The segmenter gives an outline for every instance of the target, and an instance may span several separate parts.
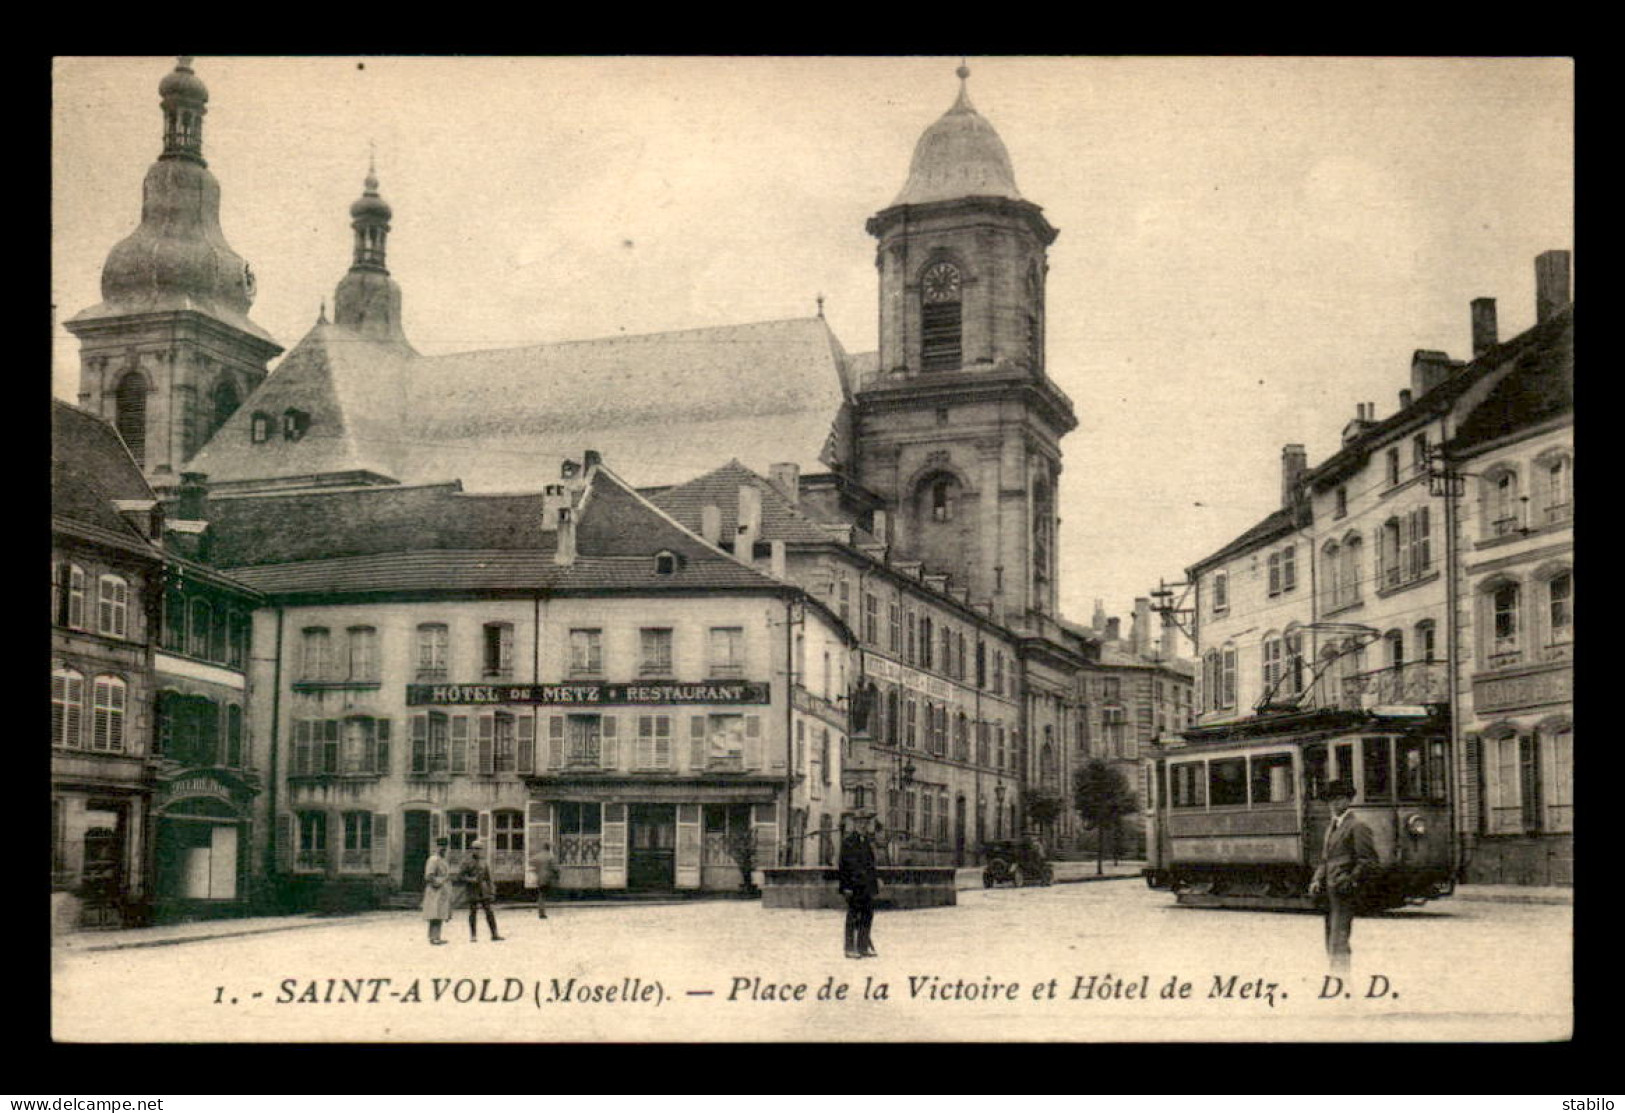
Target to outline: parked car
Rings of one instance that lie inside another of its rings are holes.
[[[1053,868],[1045,856],[1042,846],[1034,838],[996,841],[984,844],[985,863],[983,877],[985,888],[1007,883],[1019,887],[1031,883],[1047,886],[1053,883]]]

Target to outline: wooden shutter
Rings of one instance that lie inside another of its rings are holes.
[[[756,869],[761,869],[778,864],[778,837],[777,804],[753,804],[752,828],[756,850]]]
[[[669,715],[656,715],[655,720],[655,765],[661,769],[670,769],[674,767],[674,718]]]
[[[745,735],[743,760],[745,769],[759,769],[763,767],[761,715],[746,715],[745,720]]]
[[[563,761],[565,730],[565,718],[561,715],[551,715],[548,721],[548,755],[547,764],[549,769],[562,769]]]
[[[292,865],[292,850],[294,843],[294,818],[291,813],[283,812],[276,815],[274,835],[274,848],[276,868],[280,873],[290,872]]]
[[[528,860],[530,856],[540,851],[543,843],[552,843],[552,803],[532,800],[527,802],[526,815],[526,846],[528,851],[525,866],[525,885],[528,889],[537,887],[538,879]]]
[[[468,769],[468,744],[469,730],[468,715],[457,715],[452,717],[450,727],[450,749],[449,768],[451,773],[466,773]]]
[[[701,808],[699,804],[678,804],[677,809],[677,842],[675,854],[675,886],[680,889],[695,889],[701,886]]]
[[[428,770],[427,749],[428,738],[427,715],[419,714],[411,717],[411,739],[412,749],[410,771],[416,773],[424,773]]]
[[[1482,758],[1482,734],[1474,732],[1464,735],[1464,759],[1461,780],[1461,829],[1466,833],[1477,835],[1483,833],[1482,790],[1483,779]]]
[[[689,764],[692,769],[699,770],[704,768],[706,763],[706,731],[707,717],[703,715],[695,715],[690,717],[690,745]]]
[[[488,775],[494,773],[494,736],[495,720],[494,715],[487,714],[478,717],[478,773]]]
[[[603,807],[603,817],[601,827],[602,849],[601,853],[600,886],[605,889],[621,889],[627,886],[627,806],[623,803],[605,803]]]
[[[390,817],[388,813],[374,813],[372,819],[372,869],[373,873],[388,874],[391,868],[390,835]]]
[[[430,812],[430,825],[431,851],[435,841],[442,837],[446,837],[447,826],[445,812],[437,809]]]
[[[653,763],[653,735],[654,729],[653,716],[641,714],[638,718],[638,737],[636,761],[636,767],[642,769],[650,768]]]
[[[613,715],[603,715],[600,721],[600,741],[601,764],[604,769],[614,770],[619,768],[618,717]]]
[[[385,774],[391,771],[391,720],[387,718],[375,719],[375,742],[374,771]]]
[[[535,730],[536,722],[534,712],[520,715],[517,725],[518,748],[517,759],[517,772],[524,774],[535,772]]]
[[[337,773],[339,769],[340,722],[336,719],[322,720],[322,753],[319,771],[325,773]]]
[[[486,842],[489,848],[492,835],[492,812],[485,810],[478,813],[477,837],[481,840]]]

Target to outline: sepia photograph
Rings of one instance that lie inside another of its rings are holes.
[[[51,1038],[57,1043],[1546,1043],[1574,1037],[1574,59],[1558,57],[58,56],[51,61]]]

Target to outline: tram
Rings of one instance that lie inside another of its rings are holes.
[[[1376,911],[1446,896],[1453,892],[1458,864],[1451,795],[1449,742],[1432,723],[1366,719],[1353,730],[1312,730],[1237,738],[1199,729],[1186,733],[1186,743],[1155,745],[1144,764],[1148,794],[1146,881],[1153,888],[1171,890],[1182,905],[1290,910],[1316,907],[1307,891],[1331,817],[1324,788],[1334,780],[1350,780],[1358,790],[1352,809],[1372,831],[1382,865],[1361,893],[1366,909]]]

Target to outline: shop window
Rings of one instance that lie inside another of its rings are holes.
[[[317,872],[325,870],[327,863],[327,816],[325,812],[315,811],[296,812],[297,832],[297,841],[295,869],[300,871]]]
[[[362,811],[342,812],[343,844],[340,868],[347,871],[370,871],[372,864],[373,834],[373,813]]]
[[[446,828],[450,851],[459,854],[468,851],[478,836],[478,814],[471,810],[447,810],[446,815]]]

